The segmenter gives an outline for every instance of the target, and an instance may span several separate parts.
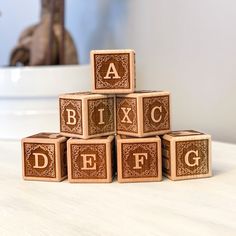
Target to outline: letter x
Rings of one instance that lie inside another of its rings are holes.
[[[123,123],[128,123],[132,124],[132,122],[129,117],[128,115],[131,110],[131,108],[129,108],[121,107],[122,112],[123,110],[124,115],[123,119],[120,121]]]

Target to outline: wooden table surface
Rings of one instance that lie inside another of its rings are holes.
[[[214,175],[212,178],[174,182],[164,178],[163,182],[119,184],[115,181],[110,184],[70,184],[66,181],[60,183],[23,181],[21,177],[21,164],[20,143],[11,141],[0,141],[0,232],[0,236],[11,235],[34,235],[46,235],[69,236],[76,235],[83,236],[98,235],[102,236],[125,235],[139,236],[155,235],[236,235],[236,145],[213,142],[213,171]]]

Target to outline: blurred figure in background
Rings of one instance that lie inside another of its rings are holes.
[[[74,44],[73,40],[68,31],[65,30],[64,25],[64,0],[41,0],[41,18],[40,23],[29,27],[21,33],[20,38],[17,45],[13,50],[10,57],[10,65],[14,66],[18,64],[25,65],[33,66],[42,65],[51,65],[74,64],[78,64],[77,53]]]

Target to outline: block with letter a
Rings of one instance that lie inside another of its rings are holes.
[[[212,175],[211,164],[211,136],[197,131],[191,130],[184,130],[180,131],[174,131],[164,135],[162,138],[162,147],[163,169],[163,174],[172,180],[177,180],[198,178],[209,177]]]
[[[161,151],[161,141],[159,137],[138,138],[123,136],[125,135],[117,135],[116,144],[117,142],[117,174],[118,182],[124,183],[125,182],[134,182],[157,181],[161,181],[162,179]]]
[[[22,139],[22,154],[23,178],[26,180],[56,181],[61,181],[67,177],[67,167],[66,144],[67,139],[59,134],[55,133],[39,133],[26,138]]]
[[[170,105],[170,93],[165,91],[137,91],[137,92],[125,95],[118,94],[116,100],[116,124],[118,134],[128,135],[136,137],[144,137],[156,135],[161,135],[169,132],[171,128]]]
[[[115,95],[107,95],[93,94],[89,92],[84,92],[82,93],[75,93],[65,94],[61,95],[59,99],[60,113],[60,133],[68,137],[73,137],[85,139],[97,137],[110,135],[115,133]]]
[[[103,94],[107,93],[111,94],[116,93],[130,93],[134,92],[135,88],[135,51],[128,49],[124,49],[122,50],[92,50],[90,55],[91,61],[92,73],[93,83],[93,87],[92,92],[97,93],[103,93]]]
[[[107,137],[103,137],[85,140],[72,138],[68,141],[67,145],[68,167],[68,176],[69,182],[74,183],[79,182],[84,183],[88,182],[95,183],[101,182],[102,183],[108,183],[112,182],[115,170],[115,162],[113,153],[114,145],[114,136],[109,136]]]

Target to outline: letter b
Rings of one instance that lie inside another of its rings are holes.
[[[66,124],[71,125],[75,125],[77,121],[76,120],[76,116],[75,118],[76,114],[75,110],[71,109],[66,109],[67,113],[67,120]]]

